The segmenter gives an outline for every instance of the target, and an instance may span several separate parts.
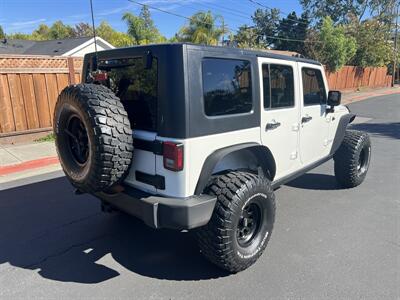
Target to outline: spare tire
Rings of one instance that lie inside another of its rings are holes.
[[[69,181],[82,192],[93,193],[106,190],[121,181],[127,173],[131,163],[133,154],[133,144],[132,131],[126,110],[120,100],[111,90],[104,86],[93,84],[79,84],[66,87],[60,94],[57,100],[54,115],[54,131],[56,139],[56,146],[61,165]]]

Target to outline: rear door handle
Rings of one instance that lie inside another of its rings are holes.
[[[267,123],[266,126],[265,130],[268,131],[268,130],[272,130],[278,128],[281,124],[280,122],[276,122],[274,119],[271,123]]]
[[[312,117],[307,115],[304,117],[302,117],[301,122],[301,123],[305,123],[311,121],[312,119]]]

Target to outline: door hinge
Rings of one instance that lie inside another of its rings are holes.
[[[297,151],[295,151],[290,154],[290,159],[293,160],[297,159],[298,154]]]

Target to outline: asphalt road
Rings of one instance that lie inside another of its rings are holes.
[[[201,256],[190,234],[164,230],[152,230],[133,218],[119,214],[102,214],[97,199],[87,195],[75,196],[71,187],[64,177],[0,192],[0,298],[129,298],[133,299],[150,298],[220,299],[224,298],[285,299],[400,299],[400,95],[391,95],[351,104],[351,111],[372,120],[354,126],[372,133],[373,156],[368,176],[360,187],[348,190],[338,188],[333,177],[333,163],[329,162],[276,191],[277,213],[274,231],[268,247],[261,259],[250,269],[235,275],[230,275],[214,267]]]

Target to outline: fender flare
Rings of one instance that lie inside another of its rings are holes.
[[[346,129],[347,129],[348,124],[350,124],[354,120],[356,116],[355,114],[350,113],[345,115],[344,115],[340,118],[339,122],[331,148],[330,155],[333,156],[340,146],[344,138]]]
[[[230,146],[216,150],[207,157],[203,165],[195,190],[195,195],[200,195],[203,191],[209,181],[213,171],[218,162],[224,158],[227,155],[233,152],[244,150],[248,150],[252,152],[260,163],[261,166],[264,172],[267,176],[272,181],[275,175],[276,170],[276,166],[275,161],[271,152],[266,146],[261,145],[257,143],[243,143],[231,146]]]

